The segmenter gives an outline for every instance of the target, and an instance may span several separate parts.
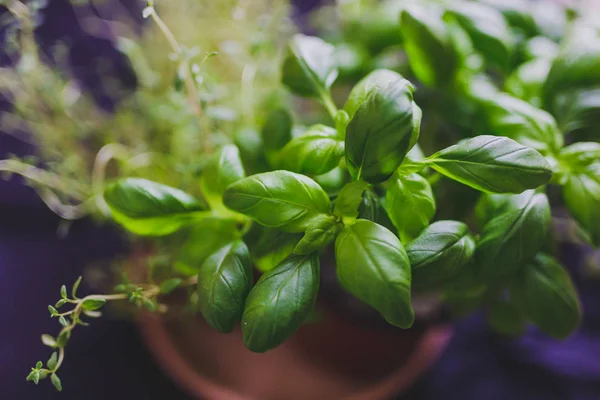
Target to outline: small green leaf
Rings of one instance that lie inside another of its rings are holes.
[[[284,61],[282,73],[282,82],[296,94],[305,97],[322,97],[324,93],[327,93],[338,75],[337,65],[335,57],[335,50],[334,46],[316,37],[307,36],[302,34],[295,34],[289,45],[289,51],[287,56]]]
[[[67,303],[67,299],[64,299],[64,298],[60,300],[56,303],[55,307],[57,308],[57,309],[61,307]]]
[[[562,149],[560,153],[560,159],[576,172],[579,172],[578,169],[587,167],[596,162],[600,161],[600,143],[594,142],[576,142]]]
[[[51,356],[47,362],[47,366],[50,370],[54,370],[56,367],[58,359],[58,355],[57,352],[53,352]]]
[[[280,170],[254,175],[243,179],[229,186],[224,195],[224,202],[226,206],[235,211],[246,215],[252,218],[262,225],[270,227],[277,227],[289,232],[304,232],[316,218],[331,211],[331,204],[328,196],[315,181],[305,176],[287,171]]]
[[[67,299],[67,290],[65,285],[62,285],[60,291],[60,292],[62,299]]]
[[[328,172],[335,168],[340,163],[344,150],[344,142],[338,139],[336,130],[332,128],[322,125],[315,125],[307,129],[305,133],[292,139],[283,149],[279,155],[279,166],[283,169],[293,172],[310,175],[320,175]]]
[[[600,161],[590,165],[581,171],[570,176],[566,184],[563,188],[563,196],[568,209],[573,216],[589,234],[592,243],[596,246],[600,246]]]
[[[245,177],[245,173],[240,156],[238,148],[234,145],[226,145],[212,158],[203,171],[200,181],[200,183],[204,197],[213,210],[223,210],[222,196],[228,186],[233,183]]]
[[[49,305],[48,308],[48,309],[50,313],[51,317],[55,317],[58,316],[59,313],[58,312],[53,306]]]
[[[123,178],[108,186],[104,193],[104,197],[112,212],[114,220],[125,228],[138,235],[159,236],[171,234],[186,224],[193,222],[206,213],[200,213],[204,208],[200,202],[188,194],[178,189],[140,178]]]
[[[535,261],[522,270],[513,282],[510,288],[511,297],[516,305],[527,318],[531,322],[547,334],[557,339],[563,339],[570,335],[578,326],[581,320],[581,310],[576,291],[567,272],[559,262],[550,256],[540,253],[535,257]]]
[[[64,316],[60,316],[59,319],[59,323],[64,327],[68,326],[69,324],[67,320]]]
[[[360,106],[372,92],[378,89],[382,89],[393,81],[400,81],[404,79],[401,75],[396,72],[386,69],[378,69],[371,72],[354,86],[348,97],[347,101],[344,108],[351,119],[353,117]]]
[[[83,302],[82,307],[85,310],[90,311],[94,311],[98,310],[103,307],[106,303],[106,299],[88,299]]]
[[[246,127],[234,133],[233,139],[236,146],[238,147],[245,171],[249,175],[266,171],[270,169],[265,152],[266,152],[265,144],[259,132],[254,129]]]
[[[51,336],[47,334],[43,334],[41,337],[41,340],[43,344],[49,347],[53,348],[57,347],[57,343],[55,339]]]
[[[408,243],[420,234],[420,233],[429,223],[435,214],[436,210],[436,204],[430,184],[426,178],[417,173],[403,176],[396,174],[390,179],[386,192],[385,208],[391,221],[398,230],[402,243]]]
[[[34,370],[29,374],[27,379],[32,381],[37,385],[38,385],[40,378],[40,371],[36,370]]]
[[[506,203],[502,203],[502,208],[484,227],[477,245],[476,256],[480,269],[481,277],[489,282],[493,282],[500,278],[509,276],[515,273],[541,249],[548,236],[551,218],[549,202],[545,194],[529,190],[519,195],[507,196],[509,199]]]
[[[385,228],[371,221],[363,220],[358,220],[355,224],[346,226],[338,236],[335,243],[335,251],[338,279],[342,286],[356,297],[377,310],[390,324],[403,328],[409,328],[414,323],[414,312],[411,305],[411,271],[409,259],[399,239],[391,232]]]
[[[57,343],[57,347],[60,348],[64,348],[70,337],[72,331],[68,330],[64,332],[63,332],[58,336],[56,341]]]
[[[343,227],[343,225],[339,222],[335,216],[329,215],[324,217],[309,227],[304,236],[295,248],[293,253],[304,255],[322,250],[335,240],[335,239]]]
[[[547,183],[552,176],[552,171],[546,160],[538,151],[519,144],[510,138],[486,135],[482,135],[470,139],[466,139],[427,158],[426,162],[437,171],[464,184],[487,193],[520,193],[528,189],[532,189]]]
[[[359,207],[363,200],[363,194],[369,185],[366,181],[358,180],[349,183],[344,186],[339,193],[335,201],[334,214],[340,218],[348,225],[354,223],[359,213]]]
[[[284,259],[293,253],[294,249],[302,237],[302,234],[294,233],[296,234],[286,233],[274,228],[267,228],[258,224],[254,224],[252,228],[244,238],[250,249],[252,259],[258,269],[263,273],[270,270],[276,266]]]
[[[172,278],[162,282],[160,285],[160,293],[163,294],[169,294],[179,287],[180,287],[181,283],[182,283],[182,279],[178,278]]]
[[[278,152],[292,139],[293,120],[289,112],[283,109],[276,109],[269,114],[261,131],[262,141],[265,153],[271,165],[275,165]]]
[[[545,57],[541,57],[529,61],[522,64],[512,72],[512,73],[506,80],[504,86],[506,91],[510,94],[536,107],[542,107],[542,90],[551,66],[551,59]]]
[[[45,379],[49,375],[49,371],[44,369],[38,371],[39,377],[39,379]]]
[[[494,331],[503,335],[512,336],[518,336],[525,332],[526,324],[526,320],[514,303],[503,299],[497,299],[492,304],[488,312],[487,317],[489,325]]]
[[[246,298],[252,286],[253,280],[252,264],[247,246],[239,240],[218,250],[206,259],[201,268],[198,277],[198,304],[201,312],[208,324],[222,333],[228,333],[232,331],[242,315]]]
[[[316,300],[319,286],[319,260],[316,254],[310,255],[293,255],[282,261],[278,266],[263,274],[248,296],[242,319],[242,328],[244,344],[250,350],[254,352],[265,352],[278,346],[291,336],[302,324],[310,314]]]
[[[38,371],[33,368],[32,369],[31,371],[26,378],[26,381],[33,381],[35,376],[38,372]]]
[[[61,381],[58,376],[59,375],[53,374],[51,376],[51,381],[57,391],[62,392],[62,386]]]
[[[75,298],[76,298],[77,292],[78,289],[82,280],[82,276],[79,276],[75,283],[74,284],[72,288],[72,297]]]
[[[471,235],[466,224],[455,221],[438,221],[429,226],[412,242],[405,248],[411,265],[413,289],[427,289],[438,286],[449,281],[460,274],[462,270],[472,259],[475,253],[475,241]]]
[[[40,369],[44,366],[43,365],[42,361],[38,361],[36,364],[35,368],[39,370]]]
[[[405,79],[391,81],[384,87],[374,86],[365,100],[361,104],[348,125],[345,141],[345,152],[348,169],[355,180],[362,179],[370,183],[381,183],[388,179],[402,162],[406,154],[415,143],[419,132],[417,125],[419,124],[420,110],[413,101],[413,85]]]

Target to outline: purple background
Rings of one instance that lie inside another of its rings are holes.
[[[46,305],[57,301],[60,284],[73,282],[88,262],[110,258],[124,249],[116,233],[106,228],[100,229],[88,221],[75,222],[67,239],[58,239],[56,233],[59,220],[39,201],[31,189],[20,185],[17,178],[8,183],[0,180],[0,329],[0,398],[13,400],[44,399],[188,399],[159,370],[144,347],[134,326],[128,320],[118,320],[110,316],[93,322],[93,327],[77,329],[68,347],[66,362],[61,370],[64,392],[59,395],[46,380],[37,387],[24,381],[29,368],[49,352],[38,340],[42,333],[56,334],[59,324],[49,318]],[[575,245],[562,245],[563,258],[574,274],[584,303],[585,320],[580,330],[573,336],[561,343],[548,339],[532,328],[525,337],[511,341],[499,337],[488,330],[481,314],[456,323],[456,335],[440,361],[411,391],[399,399],[519,400],[600,399],[600,284],[579,279],[578,272],[591,250]],[[110,108],[109,96],[98,87],[89,67],[97,57],[109,57],[123,78],[124,86],[132,87],[136,83],[122,58],[113,50],[110,42],[83,34],[64,0],[54,0],[47,11],[45,21],[37,33],[45,47],[60,39],[69,38],[72,48],[72,60],[77,76],[86,82],[101,104]],[[0,134],[0,156],[10,152],[22,154],[30,153],[32,149],[9,136]],[[304,4],[301,11],[318,2],[314,0]],[[132,15],[138,16],[141,8],[132,7]]]

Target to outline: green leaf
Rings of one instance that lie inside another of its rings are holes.
[[[228,186],[233,183],[245,177],[245,173],[240,156],[238,148],[234,145],[226,145],[212,158],[203,171],[200,181],[201,186],[204,197],[212,209],[223,210],[222,196]]]
[[[275,268],[262,275],[258,282],[252,289],[247,299],[242,321],[243,340],[246,347],[253,352],[264,352],[278,346],[291,336],[302,324],[311,312],[315,303],[319,286],[319,260],[316,254],[310,255],[293,255],[284,260]]]
[[[323,125],[313,125],[302,135],[294,138],[284,147],[279,156],[279,166],[283,169],[293,172],[310,175],[320,175],[328,172],[337,167],[343,157],[344,147],[344,142],[337,137],[337,130]]]
[[[258,269],[263,273],[270,270],[279,264],[283,260],[293,253],[294,249],[302,237],[302,234],[294,234],[288,233],[272,228],[268,228],[255,224],[252,229],[246,236],[246,239],[259,238],[258,242],[253,245],[249,245],[251,253],[252,259],[255,263]]]
[[[77,292],[78,289],[80,285],[82,280],[82,276],[79,276],[75,283],[74,284],[72,288],[72,289],[71,293],[73,298],[76,298]]]
[[[40,378],[40,371],[38,370],[32,370],[32,372],[28,375],[27,380],[29,381],[33,381],[34,383],[34,384],[38,385]]]
[[[69,324],[67,320],[64,316],[60,316],[58,320],[59,320],[60,325],[62,325],[64,327],[68,326]]]
[[[85,300],[82,304],[82,307],[84,310],[91,311],[99,310],[101,308],[106,304],[106,300],[104,299],[87,299],[89,300]]]
[[[400,238],[403,243],[408,243],[420,234],[420,233],[429,223],[434,216],[436,211],[436,204],[430,184],[426,178],[417,173],[403,176],[396,174],[388,182],[388,186],[386,190],[386,196],[385,207],[390,219],[399,232]]]
[[[289,52],[284,61],[282,73],[282,82],[291,90],[298,95],[306,97],[322,97],[324,93],[327,93],[338,75],[334,46],[316,37],[307,36],[302,34],[295,34],[289,45]]]
[[[367,182],[360,180],[356,180],[345,185],[339,193],[335,201],[334,214],[343,220],[345,224],[350,224],[354,222],[358,216],[359,212],[359,207],[363,199],[363,194],[369,185]]]
[[[270,168],[266,156],[265,144],[259,132],[253,129],[246,127],[234,133],[233,139],[236,146],[238,147],[245,171],[249,175],[266,171]]]
[[[59,313],[58,312],[53,306],[49,305],[48,308],[49,311],[52,318],[53,317],[58,316]]]
[[[475,253],[475,241],[465,223],[454,221],[438,221],[429,226],[412,242],[405,248],[411,265],[413,289],[426,289],[435,287],[446,282],[459,275],[464,267],[471,261]]]
[[[332,170],[327,173],[320,175],[314,176],[313,179],[329,194],[337,194],[345,184],[347,180],[347,174],[344,168],[338,166]]]
[[[67,290],[65,285],[62,285],[60,291],[60,292],[62,299],[66,299],[67,297]]]
[[[413,101],[413,85],[405,79],[391,81],[384,87],[375,86],[370,92],[366,100],[362,102],[348,125],[345,143],[346,162],[349,170],[354,179],[362,179],[370,183],[380,183],[388,179],[401,163],[407,153],[418,137],[418,117],[417,108]]]
[[[183,245],[176,254],[176,261],[177,269],[184,274],[189,276],[197,274],[205,260],[218,249],[238,239],[240,235],[234,220],[217,218],[209,218],[200,221],[182,237]]]
[[[58,359],[58,355],[57,352],[53,352],[46,365],[47,365],[48,369],[53,370],[56,368],[57,363]]]
[[[336,217],[331,215],[323,217],[308,228],[304,236],[294,249],[294,253],[297,254],[305,255],[322,250],[335,240],[335,239],[343,227]]]
[[[503,335],[512,336],[518,336],[525,332],[526,324],[526,320],[514,303],[514,302],[503,299],[497,299],[492,304],[488,312],[487,317],[489,325],[494,331]]]
[[[539,251],[547,239],[550,226],[550,208],[548,200],[545,194],[530,190],[521,194],[510,196],[508,201],[502,205],[502,209],[483,227],[481,237],[477,243],[476,257],[480,268],[481,277],[488,282],[492,282],[500,278],[509,276],[517,272],[519,268]]]
[[[555,120],[550,114],[523,101],[505,94],[500,94],[483,103],[490,132],[499,136],[505,136],[545,154],[558,154],[564,143],[563,135],[558,128]]]
[[[589,234],[592,243],[596,246],[600,246],[600,161],[590,165],[581,171],[570,176],[566,184],[563,188],[563,196],[568,209],[571,214],[583,227]]]
[[[264,147],[264,151],[270,164],[275,166],[278,153],[292,138],[293,120],[289,112],[283,109],[277,109],[269,113],[261,131],[262,140],[262,144]]]
[[[489,193],[520,193],[528,189],[536,188],[548,182],[552,176],[552,170],[543,156],[537,150],[524,146],[509,138],[486,135],[482,135],[470,139],[466,139],[433,155],[425,160],[430,166],[440,173],[471,187]]]
[[[484,5],[469,1],[463,1],[459,2],[454,2],[446,12],[445,19],[453,19],[469,34],[474,46],[484,57],[488,63],[498,67],[502,70],[506,71],[510,64],[511,55],[514,45],[510,29],[506,20],[500,12]]]
[[[414,323],[414,312],[411,305],[411,272],[409,259],[399,239],[391,232],[385,228],[373,222],[365,220],[358,220],[355,224],[346,226],[336,239],[335,250],[338,279],[343,287],[360,300],[374,308],[391,324],[403,328],[409,328]]]
[[[53,348],[57,347],[57,343],[55,339],[51,336],[47,334],[43,334],[41,337],[41,340],[44,345],[49,347]]]
[[[318,216],[324,213],[329,213],[331,209],[331,204],[328,196],[315,181],[303,175],[281,170],[254,175],[243,179],[229,186],[224,195],[224,202],[226,206],[235,211],[246,215],[252,218],[262,225],[272,227],[278,227],[285,231],[294,232],[304,232]]]
[[[354,86],[349,95],[344,108],[351,119],[353,117],[360,106],[373,91],[382,89],[388,85],[393,81],[402,81],[404,78],[396,72],[386,69],[378,69],[373,71],[363,78]]]
[[[160,293],[165,295],[171,293],[176,289],[181,286],[182,280],[183,279],[177,278],[171,278],[161,282],[160,287]]]
[[[536,256],[534,261],[521,271],[512,284],[510,288],[511,297],[516,305],[527,318],[531,322],[547,334],[557,339],[563,339],[570,335],[578,326],[581,320],[581,310],[576,291],[567,272],[559,262],[550,256],[541,253]]]
[[[36,364],[35,368],[39,370],[40,369],[44,366],[43,365],[42,361],[38,361]]]
[[[596,162],[600,161],[600,143],[594,142],[576,142],[562,149],[560,153],[560,159],[576,172],[578,172],[579,168],[584,168]]]
[[[56,307],[57,309],[63,306],[67,303],[67,299],[66,298],[62,298],[64,299],[60,299],[55,305],[55,309]]]
[[[206,259],[201,268],[198,277],[198,304],[202,314],[210,326],[223,333],[228,333],[232,331],[235,325],[241,318],[245,302],[253,282],[253,275],[252,266],[248,249],[244,242],[239,240],[218,250]]]
[[[537,58],[522,64],[516,69],[512,73],[506,80],[504,85],[505,89],[508,93],[537,107],[542,107],[542,90],[551,66],[551,60],[547,58]]]
[[[411,69],[417,78],[425,85],[437,87],[446,85],[452,82],[457,68],[458,58],[452,42],[450,31],[442,18],[442,11],[434,6],[425,7],[418,5],[410,5],[401,12],[400,19],[400,28],[403,38],[403,47],[407,54]]]
[[[56,340],[58,349],[59,348],[64,348],[70,337],[72,331],[68,330],[67,331],[60,333]]]
[[[113,218],[126,229],[138,235],[147,236],[160,236],[170,234],[178,230],[183,226],[198,219],[202,215],[203,205],[197,200],[185,192],[162,184],[139,178],[123,178],[108,186],[104,193],[104,197],[112,212]]]
[[[61,381],[58,376],[59,375],[53,374],[51,376],[51,381],[57,391],[62,392],[62,386]]]

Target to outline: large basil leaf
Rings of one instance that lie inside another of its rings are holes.
[[[239,240],[221,248],[206,259],[201,268],[198,277],[198,302],[200,310],[209,325],[224,333],[228,333],[232,331],[235,325],[240,319],[242,315],[246,298],[252,286],[253,274],[248,247],[240,240]]]
[[[278,266],[262,275],[248,296],[242,319],[242,328],[244,344],[250,350],[254,352],[264,352],[278,346],[291,336],[301,325],[309,314],[315,302],[319,286],[319,260],[317,254],[311,255],[293,255],[282,261]]]
[[[253,174],[267,171],[269,167],[265,152],[264,143],[260,133],[253,129],[247,127],[236,132],[233,139],[240,152],[240,156],[247,174]]]
[[[396,72],[386,69],[378,69],[371,72],[356,84],[351,91],[344,108],[350,117],[353,117],[360,106],[375,89],[377,88],[381,89],[391,83],[390,82],[404,79],[401,75]]]
[[[367,182],[361,180],[357,180],[349,183],[344,186],[339,193],[335,201],[334,214],[349,224],[354,222],[358,216],[359,212],[359,207],[363,199],[363,193],[369,186]]]
[[[203,194],[206,200],[212,209],[223,209],[222,196],[228,186],[233,183],[245,177],[245,173],[240,156],[238,148],[234,145],[226,145],[212,158],[203,171],[200,182]]]
[[[334,194],[338,193],[345,184],[347,180],[347,173],[345,169],[339,166],[324,174],[315,176],[312,178],[329,194]]]
[[[414,323],[414,312],[411,305],[411,277],[410,262],[402,245],[396,236],[385,228],[373,222],[366,220],[358,220],[355,224],[345,227],[336,239],[335,250],[338,278],[343,287],[359,299],[377,310],[390,324],[403,328],[409,328]]]
[[[417,141],[412,136],[418,136],[418,129],[414,129],[417,122],[414,116],[416,106],[413,101],[412,86],[407,80],[394,80],[384,87],[376,86],[368,97],[360,106],[347,127],[345,147],[347,166],[352,176],[356,179],[362,179],[370,183],[379,183],[387,180],[398,167],[410,149],[410,145]]]
[[[484,103],[490,132],[499,136],[505,136],[517,141],[521,144],[532,148],[546,154],[556,154],[564,144],[563,136],[557,126],[556,122],[552,116],[546,112],[531,105],[526,102],[505,94],[499,94],[499,95]]]
[[[577,172],[579,168],[587,167],[596,162],[600,161],[600,143],[594,142],[576,142],[562,149],[560,153],[560,159],[568,165],[572,169]]]
[[[308,97],[322,97],[325,92],[326,94],[338,75],[337,65],[335,57],[335,50],[334,46],[316,37],[307,36],[302,34],[296,34],[292,39],[289,45],[289,53],[283,63],[282,82],[298,95]]]
[[[192,275],[197,274],[206,259],[218,249],[231,243],[239,238],[239,234],[236,221],[232,219],[227,219],[213,217],[203,219],[197,222],[187,230],[181,232],[181,238],[179,239],[183,244],[177,252],[177,257],[175,265],[179,271],[187,275]]]
[[[500,12],[494,9],[475,2],[468,1],[454,2],[447,11],[447,16],[456,20],[467,32],[471,38],[474,46],[485,58],[489,63],[498,67],[503,70],[508,70],[511,55],[514,45],[510,29],[506,20]]]
[[[308,228],[305,235],[295,248],[293,253],[300,254],[309,254],[323,249],[335,240],[335,239],[343,227],[343,225],[334,215],[328,215],[320,219]]]
[[[557,93],[553,100],[551,108],[561,128],[565,134],[571,133],[577,136],[578,140],[593,140],[600,141],[600,133],[597,128],[598,121],[600,120],[600,83],[599,85],[575,89],[565,89],[564,91]]]
[[[412,284],[415,289],[428,289],[444,283],[461,273],[462,268],[470,262],[475,252],[475,241],[471,235],[466,224],[455,221],[439,221],[430,225],[412,242],[405,248],[410,261],[412,273]]]
[[[270,270],[276,266],[284,259],[289,256],[302,238],[302,234],[298,233],[289,233],[273,228],[268,228],[258,224],[254,224],[244,236],[244,240],[249,246],[252,259],[256,266],[262,273]]]
[[[464,140],[433,155],[425,160],[432,168],[445,175],[462,183],[484,192],[493,193],[520,193],[528,189],[535,188],[548,182],[552,176],[552,170],[543,156],[537,150],[524,146],[509,138],[486,135],[482,135],[473,138]]]
[[[449,84],[453,79],[457,68],[458,58],[452,42],[451,33],[442,18],[442,10],[437,8],[412,5],[402,10],[400,18],[400,28],[403,38],[403,47],[407,54],[410,67],[417,78],[424,84],[430,86],[443,86]]]
[[[388,183],[386,194],[385,208],[390,219],[399,232],[400,238],[403,243],[407,243],[419,235],[419,234],[429,223],[435,214],[436,210],[436,204],[431,187],[426,178],[417,173],[413,173],[408,175],[400,175],[396,174]]]
[[[223,199],[226,206],[237,212],[247,215],[263,225],[271,227],[277,227],[290,232],[303,232],[319,215],[331,212],[331,204],[328,196],[315,181],[305,176],[287,171],[273,171],[248,177],[234,183],[226,190]]]
[[[571,214],[586,230],[589,234],[592,242],[595,246],[600,246],[600,161],[590,165],[580,172],[576,172],[571,175],[563,189],[563,195],[568,209]]]
[[[517,336],[525,332],[526,324],[526,319],[514,302],[509,299],[495,299],[488,310],[487,318],[490,326],[494,331],[503,335],[512,336]]]
[[[538,58],[521,64],[517,69],[515,69],[505,82],[505,90],[510,94],[531,104],[536,107],[542,107],[542,89],[548,75],[551,65],[551,60],[546,58]]]
[[[192,221],[205,217],[207,213],[203,213],[204,207],[199,201],[190,195],[178,189],[144,179],[136,178],[123,178],[107,186],[104,192],[104,198],[111,211],[113,219],[126,229],[138,235],[147,236],[159,236],[171,234]]]
[[[536,256],[534,261],[521,271],[510,287],[511,298],[524,315],[535,325],[548,335],[558,339],[563,339],[570,335],[579,325],[581,318],[581,310],[576,291],[568,274],[560,263],[550,256],[541,253]]]
[[[291,140],[284,148],[281,152],[279,158],[279,164],[281,168],[294,172],[311,175],[320,175],[328,172],[335,168],[340,162],[343,156],[344,146],[344,142],[337,137],[337,130],[323,125],[316,125],[309,128],[306,133]]]
[[[481,277],[487,281],[491,281],[514,274],[526,262],[538,252],[547,239],[550,225],[550,208],[548,200],[545,194],[537,193],[532,189],[521,194],[510,196],[510,200],[501,204],[501,212],[484,225],[477,247],[476,255],[480,270]]]
[[[281,109],[277,109],[270,112],[261,130],[262,142],[265,154],[268,160],[271,165],[276,165],[276,160],[278,153],[292,138],[293,123],[292,118],[288,111]]]

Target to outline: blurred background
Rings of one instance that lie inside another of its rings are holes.
[[[86,219],[70,224],[67,236],[61,234],[67,227],[39,198],[34,190],[26,186],[17,177],[0,181],[0,346],[0,398],[12,400],[43,399],[185,399],[190,398],[165,376],[142,342],[136,326],[129,318],[112,315],[94,322],[93,329],[81,329],[73,338],[61,377],[64,383],[64,393],[57,393],[48,383],[37,386],[25,382],[25,377],[32,363],[47,351],[39,341],[40,334],[58,330],[56,322],[50,319],[45,305],[56,302],[58,287],[83,275],[85,282],[101,282],[109,279],[109,260],[126,252],[126,244],[115,230]],[[507,339],[489,331],[483,315],[478,314],[456,322],[454,336],[438,361],[409,392],[398,395],[397,399],[462,399],[585,400],[600,399],[600,282],[579,275],[587,263],[600,263],[600,255],[581,243],[564,243],[562,251],[580,292],[585,311],[581,330],[561,343],[551,340],[532,328],[520,339]],[[135,36],[144,30],[146,22],[142,17],[143,2],[134,0],[107,0],[81,4],[75,7],[68,0],[41,1],[35,34],[42,51],[52,54],[63,51],[59,66],[65,66],[80,85],[79,90],[90,94],[104,112],[111,113],[139,82],[123,52],[115,47],[125,45],[115,39],[121,34]],[[294,0],[291,16],[305,32],[312,33],[321,29],[328,10],[311,14],[315,7],[330,4],[317,0]],[[25,132],[0,132],[0,159],[13,154],[24,157],[38,153]],[[10,33],[11,25],[5,9],[0,7],[0,33],[3,38]],[[10,47],[6,44],[0,55],[1,66],[10,66],[13,61]],[[600,1],[590,0],[586,5],[590,10],[600,7]],[[10,109],[9,99],[0,99],[0,110]],[[551,13],[553,0],[538,0]],[[60,141],[54,141],[50,146],[60,146]],[[127,122],[135,126],[136,119]],[[55,147],[59,152],[69,150]]]

